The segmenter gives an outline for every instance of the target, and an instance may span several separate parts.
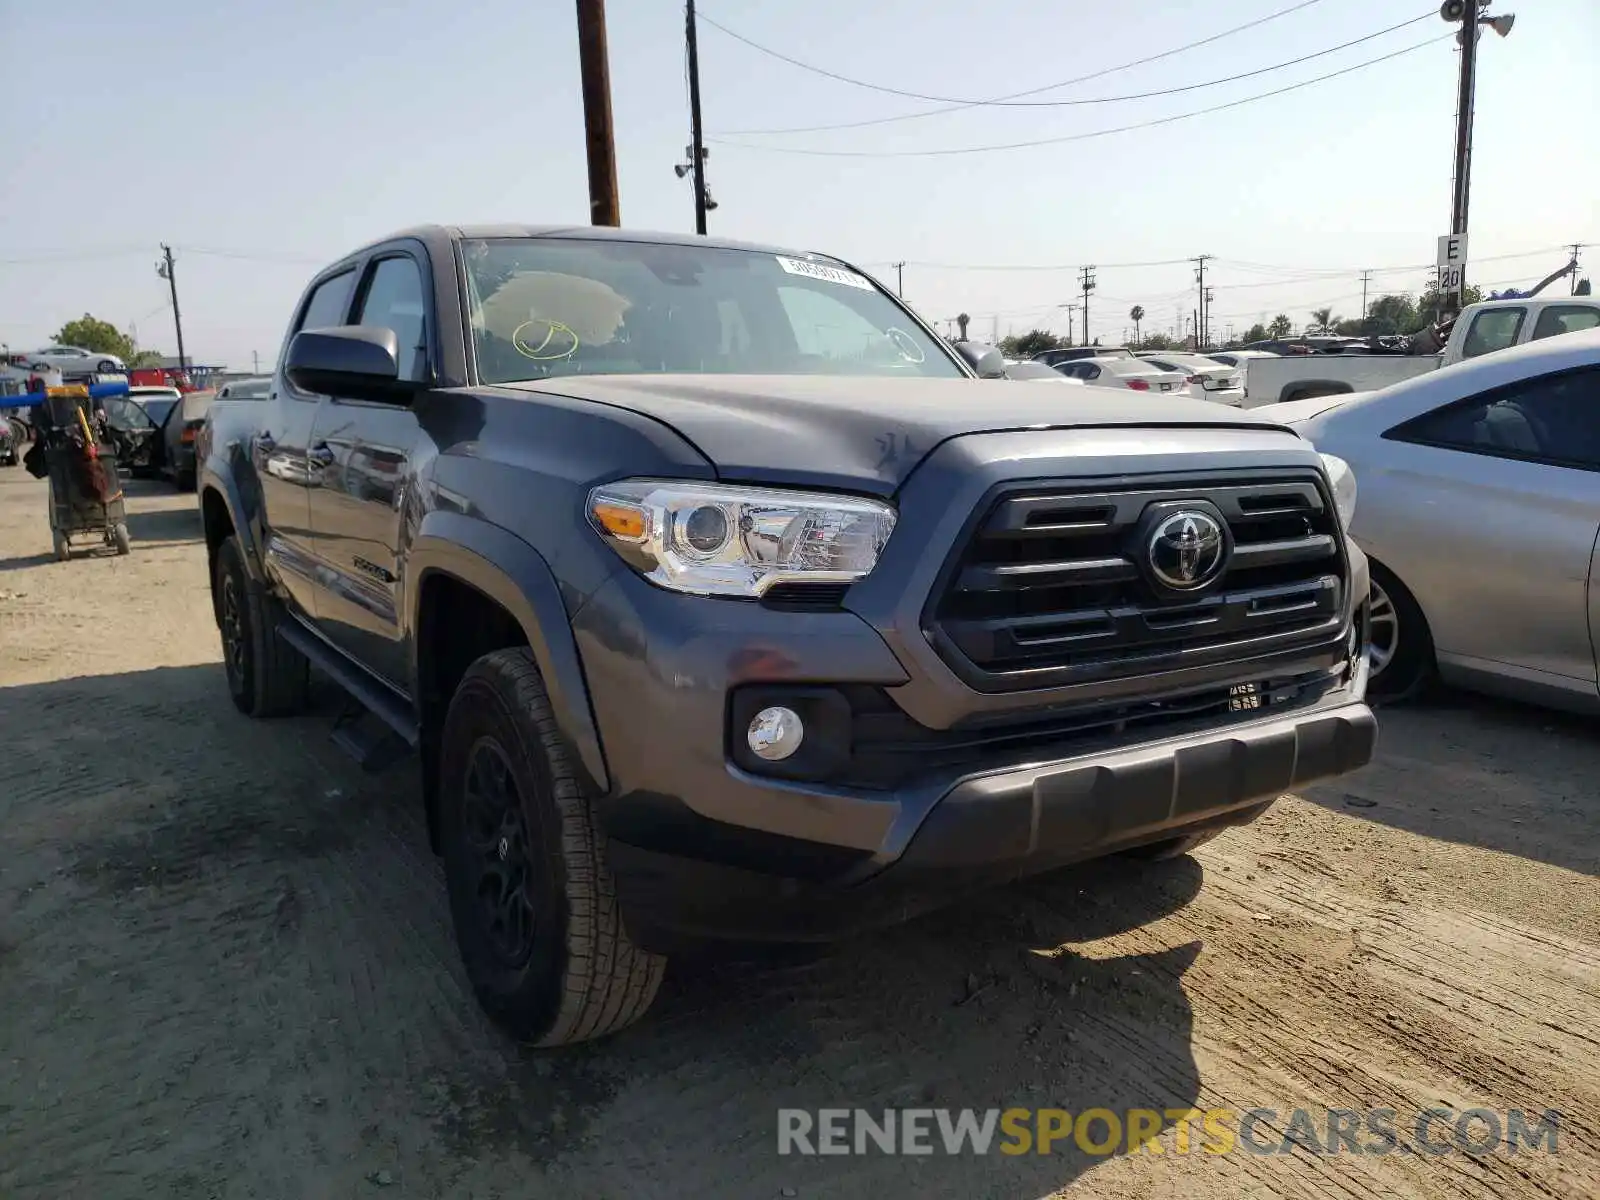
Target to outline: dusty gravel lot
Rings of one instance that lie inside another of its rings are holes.
[[[1600,748],[1593,723],[1461,697],[1384,715],[1381,761],[1357,777],[1281,803],[1261,822],[1161,869],[1096,869],[1035,881],[833,951],[676,964],[657,1008],[644,1024],[602,1045],[543,1056],[504,1041],[478,1015],[456,962],[438,868],[426,846],[410,772],[364,777],[327,741],[328,714],[251,724],[227,703],[192,499],[159,485],[131,484],[133,556],[51,562],[42,484],[0,468],[0,1194],[9,1197],[882,1197],[1256,1197],[1576,1197],[1600,1195]],[[1278,1142],[1292,1109],[1389,1107],[1408,1115],[1435,1105],[1561,1112],[1558,1154],[1178,1155],[1175,1128],[1136,1154],[961,1158],[779,1158],[774,1149],[778,1106],[942,1106],[1278,1109],[1260,1139]]]

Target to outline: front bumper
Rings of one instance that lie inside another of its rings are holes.
[[[699,858],[614,840],[610,849],[622,907],[633,936],[643,945],[667,951],[685,939],[817,941],[905,920],[970,892],[1072,863],[1199,831],[1250,822],[1285,790],[1356,769],[1371,760],[1377,724],[1365,703],[1351,701],[1301,715],[1075,760],[962,779],[937,799],[903,853],[887,867],[819,881],[785,874],[782,848],[768,845],[766,869]]]

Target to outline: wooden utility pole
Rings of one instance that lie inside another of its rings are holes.
[[[699,83],[697,26],[694,0],[686,0],[686,40],[690,98],[692,183],[695,195],[696,232],[700,235],[707,234],[707,195],[705,179],[705,157]]]
[[[1082,306],[1083,320],[1082,324],[1083,346],[1089,346],[1090,316],[1089,296],[1096,286],[1096,280],[1094,274],[1095,267],[1091,265],[1080,269],[1081,278],[1080,285],[1083,297]]]
[[[906,264],[903,260],[890,264],[896,269],[897,275],[897,296],[903,299],[903,270]]]
[[[157,267],[158,275],[169,282],[170,295],[174,318],[180,374],[187,374],[187,365],[181,323],[181,317],[175,280],[174,256],[170,245],[162,244],[164,259]]]
[[[604,0],[577,0],[577,17],[591,212],[591,224],[599,226],[620,226],[620,203],[618,194],[605,22]]]

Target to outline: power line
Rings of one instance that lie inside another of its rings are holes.
[[[1269,22],[1311,6],[1321,0],[1301,0],[1301,2],[1258,19],[1167,51],[1110,67],[1085,75],[984,101],[956,102],[945,108],[922,112],[885,117],[833,126],[818,126],[817,130],[833,128],[853,128],[922,118],[981,105],[1013,100],[1089,81],[1122,71],[1149,64],[1211,43]],[[797,61],[763,47],[717,23],[702,12],[700,18],[727,35],[765,53],[772,54],[798,67],[830,76],[840,81],[875,90],[884,91],[910,98],[933,99],[913,92],[890,89],[836,75]]]
[[[1210,259],[1214,264],[1249,270],[1277,270],[1300,273],[1294,277],[1225,285],[1230,289],[1242,287],[1270,287],[1356,275],[1367,269],[1375,275],[1395,274],[1428,269],[1433,263],[1420,263],[1374,268],[1317,267],[1262,264],[1220,257]],[[902,260],[904,265],[934,270],[985,272],[1078,272],[1084,264],[975,264],[935,262],[923,260]],[[1127,269],[1186,265],[1194,261],[1193,256],[1175,259],[1117,262],[1096,262],[1102,269]],[[1558,251],[1570,252],[1574,244],[1568,243],[1512,253],[1476,258],[1476,262],[1506,261],[1534,257]],[[858,264],[864,267],[894,267],[897,261],[865,260]],[[1184,289],[1181,294],[1188,295],[1193,289]],[[1591,244],[1576,243],[1582,249]]]
[[[1144,92],[1100,97],[1060,100],[1029,100],[1007,97],[990,100],[952,100],[949,107],[927,112],[871,121],[789,128],[721,131],[724,135],[745,136],[803,133],[852,128],[970,109],[975,107],[1060,108],[1126,102],[1182,94],[1253,78],[1334,54],[1426,20],[1435,19],[1436,11],[1430,10],[1421,15],[1352,40],[1312,53],[1257,69],[1203,82]],[[789,62],[795,60],[742,38],[754,48]],[[832,73],[804,64],[795,64],[837,79]],[[1078,80],[1049,85],[1037,91],[1061,87]]]
[[[1081,141],[1160,126],[1239,107],[1292,92],[1382,63],[1454,38],[1454,34],[1446,34],[1330,73],[1266,92],[1197,110],[1122,126],[1067,135],[1009,143],[921,150],[882,151],[834,150],[806,147],[784,147],[735,141],[722,137],[707,138],[713,143],[772,153],[827,157],[879,158],[934,157],[1013,150]]]

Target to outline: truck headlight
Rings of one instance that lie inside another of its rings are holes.
[[[587,510],[593,526],[615,550],[656,584],[677,591],[711,596],[758,598],[779,582],[849,583],[869,575],[894,528],[897,514],[888,504],[857,497],[683,481],[625,480],[592,489]]]
[[[1357,496],[1357,485],[1354,472],[1346,461],[1334,455],[1324,453],[1320,456],[1327,472],[1333,491],[1336,508],[1342,527],[1348,533],[1356,510]]]

